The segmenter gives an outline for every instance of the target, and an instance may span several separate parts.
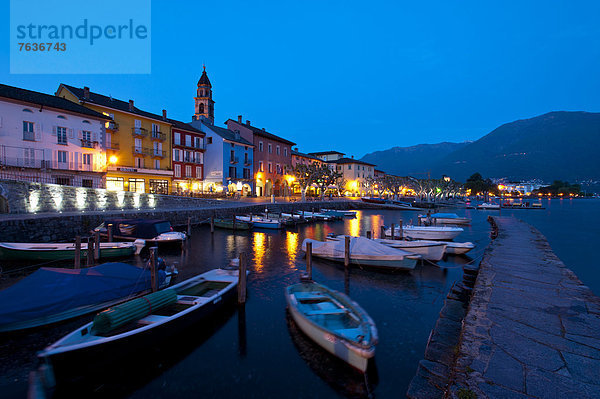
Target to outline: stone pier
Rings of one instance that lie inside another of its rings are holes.
[[[532,226],[513,218],[496,217],[498,236],[489,247],[482,262],[463,327],[446,397],[462,398],[600,398],[600,301],[552,251],[544,236]],[[597,259],[589,259],[589,267],[597,267]]]

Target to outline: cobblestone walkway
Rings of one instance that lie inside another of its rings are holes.
[[[449,396],[455,398],[494,398],[600,398],[600,300],[555,256],[543,235],[533,227],[515,218],[495,218],[500,233],[482,261],[469,310],[466,316]],[[599,261],[590,258],[590,268]]]

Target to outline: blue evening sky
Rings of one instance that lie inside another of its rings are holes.
[[[279,1],[152,1],[152,74],[146,75],[9,75],[8,40],[0,44],[0,83],[53,93],[61,82],[83,87],[124,100],[133,99],[138,107],[158,114],[165,107],[170,116],[187,122],[191,119],[196,84],[205,62],[213,86],[217,124],[241,114],[255,125],[296,142],[303,152],[334,149],[360,157],[369,152],[396,146],[477,139],[503,123],[556,110],[600,111],[600,1]],[[5,17],[0,31],[8,39],[9,2],[2,0],[0,12]]]

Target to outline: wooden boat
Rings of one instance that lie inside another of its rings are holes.
[[[405,251],[420,255],[424,259],[432,261],[438,261],[442,259],[446,251],[447,246],[447,242],[434,242],[412,241],[381,239],[375,239],[376,242],[395,248],[401,249]]]
[[[41,268],[27,277],[0,292],[0,332],[16,331],[50,324],[88,314],[150,291],[151,287],[151,271],[123,263],[106,263],[101,265],[83,269]],[[158,271],[159,288],[167,287],[177,272],[174,268],[169,268],[165,268]]]
[[[331,215],[326,214],[317,212],[305,211],[298,211],[294,213],[308,219],[314,219],[326,221],[331,220],[336,218],[338,218]]]
[[[484,202],[484,203],[477,205],[477,209],[482,210],[499,210],[501,205],[493,203],[488,203]]]
[[[386,204],[387,202],[387,200],[382,198],[366,197],[361,197],[361,201],[368,203],[377,204]]]
[[[465,254],[475,248],[475,244],[471,242],[467,242],[459,243],[461,242],[442,241],[420,240],[411,241],[411,242],[420,243],[442,244],[446,245],[445,253],[451,255],[460,255]]]
[[[214,226],[218,228],[234,230],[250,230],[252,227],[252,223],[235,220],[235,224],[233,218],[231,219],[214,219]]]
[[[322,285],[312,282],[307,282],[287,287],[285,291],[286,299],[289,311],[293,319],[300,329],[318,345],[363,373],[367,370],[368,362],[375,354],[375,346],[378,341],[377,329],[372,319],[358,304],[342,293],[330,289]]]
[[[4,242],[0,244],[0,260],[35,261],[68,260],[75,258],[75,244],[71,243],[14,243]],[[100,259],[124,257],[130,256],[134,254],[139,254],[145,245],[145,240],[139,240],[135,242],[100,242]],[[80,255],[83,260],[87,255],[87,243],[81,243],[81,253]]]
[[[422,240],[452,240],[462,232],[464,231],[463,229],[458,227],[438,226],[413,226],[409,225],[402,228],[403,229],[398,228],[398,238],[407,238],[415,240],[419,239]],[[386,236],[391,236],[391,228],[386,230]]]
[[[418,215],[421,224],[426,224],[428,220],[433,225],[439,224],[462,225],[468,225],[471,223],[471,219],[466,217],[460,217],[456,214],[452,213],[435,213],[428,215]]]
[[[350,263],[355,265],[385,268],[397,270],[411,270],[415,268],[417,262],[421,256],[400,249],[392,248],[363,237],[350,237]],[[306,242],[312,242],[312,256],[338,262],[344,262],[345,258],[345,240],[327,241],[324,242],[310,239],[305,239],[302,244],[302,250],[306,252]]]
[[[325,214],[332,213],[339,216],[348,217],[356,217],[356,211],[341,210],[325,209],[321,209],[320,211]]]
[[[267,229],[281,229],[282,227],[281,223],[277,220],[258,216],[236,216],[236,219],[240,221],[251,223],[253,227]]]
[[[44,379],[48,381],[62,381],[115,364],[121,358],[133,356],[135,352],[152,347],[158,342],[177,335],[181,331],[216,312],[226,303],[237,295],[238,270],[215,269],[177,284],[170,288],[150,294],[108,309],[96,315],[95,320],[81,327],[44,349],[37,355],[44,365],[45,372],[51,374]]]
[[[108,237],[108,227],[110,226],[112,230],[112,235],[115,240],[133,241],[137,239],[142,239],[147,242],[159,244],[179,243],[186,239],[186,233],[174,231],[169,221],[163,220],[139,219],[109,219],[93,230],[100,232],[101,237]]]

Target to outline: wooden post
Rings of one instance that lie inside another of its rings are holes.
[[[385,230],[386,230],[384,225],[381,225],[380,228],[380,237],[381,239],[385,239],[386,238],[385,235]]]
[[[391,228],[391,239],[394,240],[395,238],[395,224],[392,223]]]
[[[308,280],[312,280],[312,242],[307,242],[306,245],[306,268],[307,278]]]
[[[398,232],[398,237],[399,239],[403,239],[403,221],[401,220],[399,221]]]
[[[345,236],[345,251],[344,266],[347,267],[349,266],[350,262],[350,238],[349,236]]]
[[[97,261],[100,259],[100,235],[99,231],[96,231],[94,234],[94,251],[93,256],[94,254],[94,260]]]
[[[108,242],[113,242],[113,224],[108,224],[107,227],[107,238]]]
[[[74,264],[74,268],[76,269],[80,269],[81,265],[81,236],[76,236],[75,241],[75,249]]]
[[[366,233],[366,237],[367,239],[371,239],[371,231],[367,231]]]
[[[210,232],[213,233],[214,233],[214,216],[211,216],[210,221]]]
[[[239,255],[238,285],[238,304],[244,304],[246,300],[246,260],[246,255],[243,251]]]
[[[187,222],[187,236],[190,237],[191,235],[191,217],[188,217]]]
[[[313,206],[312,210],[311,219],[313,219],[314,222],[315,216],[315,210]]]
[[[90,268],[93,264],[94,252],[93,254],[94,248],[94,238],[90,235],[87,239],[87,259],[86,266]]]
[[[157,252],[158,248],[156,247],[152,247],[150,248],[149,249],[150,253],[150,257],[151,279],[151,286],[152,292],[154,292],[158,291],[158,287],[157,264]]]

